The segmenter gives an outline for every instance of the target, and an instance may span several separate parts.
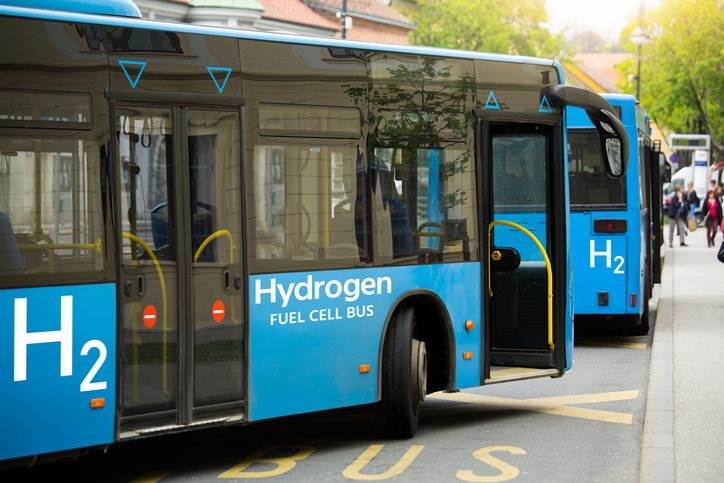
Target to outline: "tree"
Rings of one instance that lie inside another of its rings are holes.
[[[542,24],[548,20],[543,1],[531,0],[419,0],[419,13],[413,17],[417,27],[411,37],[411,43],[439,47],[506,54],[561,58],[569,55],[567,44],[561,35],[552,35]]]
[[[724,0],[663,0],[661,6],[649,14],[641,26],[649,35],[649,42],[641,48],[641,101],[654,121],[665,130],[678,133],[698,133],[709,134],[712,138],[714,160],[724,156]],[[635,57],[617,66],[621,79],[618,86],[625,92],[634,93],[636,86],[637,59]],[[622,43],[627,50],[637,52],[637,47],[630,42],[630,33],[639,22],[634,21],[621,34]]]

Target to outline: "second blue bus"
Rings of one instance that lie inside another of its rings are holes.
[[[575,107],[568,108],[568,160],[570,195],[571,250],[574,275],[574,315],[577,322],[585,321],[599,329],[608,327],[627,328],[631,334],[647,334],[649,329],[649,301],[653,284],[660,280],[661,265],[659,253],[661,238],[660,183],[651,181],[658,178],[659,164],[659,144],[651,141],[648,115],[633,95],[603,94],[604,98],[613,106],[625,127],[629,140],[629,163],[623,178],[613,179],[599,166],[604,146],[585,112]]]

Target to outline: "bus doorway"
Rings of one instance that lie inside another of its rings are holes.
[[[488,232],[481,238],[487,241],[487,262],[485,266],[486,306],[484,310],[487,354],[485,372],[486,383],[559,374],[565,368],[565,297],[552,298],[552,293],[565,294],[565,264],[555,247],[560,249],[565,262],[565,217],[552,215],[564,209],[563,189],[552,184],[556,176],[554,169],[561,169],[559,142],[560,128],[549,124],[491,122],[483,121],[481,130],[483,173],[483,225]]]
[[[117,103],[113,109],[115,120],[117,199],[121,253],[120,277],[121,345],[121,437],[136,436],[157,428],[216,422],[221,418],[241,419],[243,415],[243,299],[242,280],[240,122],[239,110],[144,106],[133,103]]]

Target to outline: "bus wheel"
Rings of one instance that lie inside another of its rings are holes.
[[[629,332],[630,335],[647,335],[650,327],[649,322],[649,301],[648,299],[643,302],[644,306],[643,308],[643,312],[640,318],[640,324],[630,329]]]
[[[409,438],[415,435],[418,426],[419,406],[426,393],[427,383],[427,357],[425,343],[414,337],[415,329],[414,311],[410,306],[395,313],[385,340],[382,364],[382,399],[378,412],[378,421],[384,434],[390,437]]]

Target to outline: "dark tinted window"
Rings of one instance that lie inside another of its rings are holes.
[[[475,238],[475,219],[474,180],[465,144],[444,148],[417,148],[393,147],[377,148],[374,153],[378,168],[379,186],[374,195],[383,201],[376,209],[377,252],[382,263],[399,264],[430,263],[471,260],[471,234]]]
[[[593,130],[568,130],[568,158],[570,201],[572,209],[587,209],[591,207],[605,207],[610,209],[625,208],[626,202],[626,184],[625,175],[618,179],[613,179],[608,176],[604,169],[599,135]]]
[[[371,258],[368,252],[369,222],[367,201],[368,193],[368,173],[361,122],[362,110],[355,103],[354,93],[364,99],[366,91],[366,68],[364,56],[358,51],[254,41],[240,41],[245,97],[245,148],[246,215],[249,263],[251,273],[343,268],[365,265]]]
[[[99,147],[96,141],[76,138],[68,138],[49,131],[45,136],[0,135],[0,279],[16,285],[33,276],[51,277],[57,274],[73,274],[102,270],[104,266],[104,232],[101,195]]]

